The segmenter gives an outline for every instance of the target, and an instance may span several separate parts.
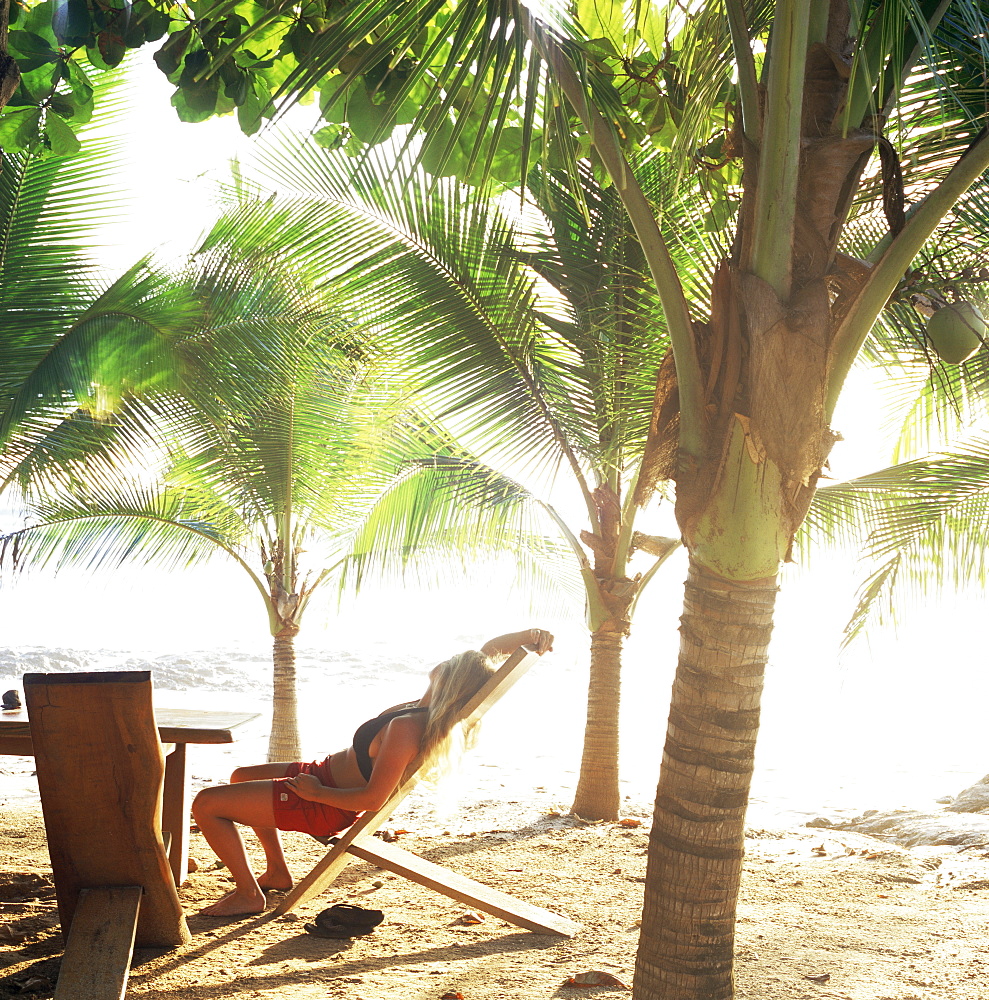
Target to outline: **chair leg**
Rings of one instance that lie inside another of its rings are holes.
[[[307,875],[297,883],[275,908],[274,913],[280,915],[288,912],[324,891],[350,860],[346,846],[341,842],[333,846]]]
[[[572,938],[581,928],[580,924],[549,910],[524,901],[420,857],[395,845],[371,838],[366,838],[350,844],[349,853],[388,871],[511,923],[539,933],[550,933]]]

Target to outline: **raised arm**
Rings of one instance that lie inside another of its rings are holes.
[[[481,646],[481,652],[493,659],[504,659],[522,645],[527,645],[540,655],[548,651],[552,651],[554,638],[553,633],[537,628],[532,628],[499,636],[489,640]]]

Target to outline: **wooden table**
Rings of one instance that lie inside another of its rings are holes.
[[[177,885],[184,883],[188,873],[188,853],[191,801],[186,762],[187,744],[229,744],[244,735],[243,729],[261,716],[254,713],[190,710],[186,709],[156,708],[155,715],[161,741],[166,754],[162,809],[162,831],[171,835],[169,862]],[[33,749],[27,712],[23,708],[16,711],[3,711],[0,715],[0,754],[33,756]]]

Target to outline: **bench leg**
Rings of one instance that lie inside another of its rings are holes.
[[[176,886],[182,885],[188,876],[188,852],[191,803],[186,770],[186,758],[187,744],[177,742],[165,759],[162,814],[162,831],[171,834],[171,845],[168,853],[170,866]]]
[[[71,922],[54,996],[55,1000],[123,1000],[129,975],[142,890],[140,885],[82,889]]]

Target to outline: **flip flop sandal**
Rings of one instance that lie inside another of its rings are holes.
[[[336,904],[323,911],[314,918],[314,923],[319,926],[334,926],[340,925],[351,928],[354,935],[369,933],[384,920],[384,915],[382,911],[374,909],[367,909],[351,904]]]
[[[355,929],[346,925],[331,923],[327,923],[318,924],[312,923],[306,923],[304,926],[305,931],[311,935],[321,938],[332,939],[348,939],[354,936],[358,936],[366,932]]]

